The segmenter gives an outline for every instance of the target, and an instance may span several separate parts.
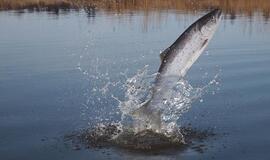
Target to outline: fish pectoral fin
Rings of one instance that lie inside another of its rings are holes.
[[[131,115],[137,118],[144,117],[142,116],[146,115],[146,109],[148,105],[148,103],[151,101],[149,100],[143,103],[142,104],[140,107],[135,110],[131,112]]]

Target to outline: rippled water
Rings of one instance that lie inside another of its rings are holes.
[[[190,70],[185,80],[193,88],[205,88],[218,74],[217,83],[212,87],[206,89],[201,96],[190,105],[188,112],[183,113],[177,123],[182,126],[191,126],[201,131],[211,129],[216,135],[203,140],[194,141],[195,145],[203,147],[203,152],[197,150],[195,146],[182,149],[176,149],[168,151],[163,150],[153,153],[136,152],[110,147],[99,149],[90,148],[77,150],[76,146],[65,143],[63,139],[66,135],[82,129],[90,128],[101,122],[105,123],[116,122],[123,118],[121,112],[125,112],[125,108],[119,107],[119,102],[126,102],[126,83],[148,64],[147,74],[142,77],[144,86],[151,86],[151,81],[160,64],[159,53],[175,40],[189,25],[204,13],[191,14],[171,10],[167,12],[157,11],[150,12],[147,16],[142,12],[122,13],[106,13],[102,11],[95,12],[95,16],[86,16],[84,12],[72,12],[56,15],[44,12],[36,13],[19,13],[11,11],[0,12],[0,136],[0,157],[4,159],[100,159],[142,159],[146,158],[157,159],[264,159],[269,159],[270,137],[269,120],[270,76],[270,24],[257,12],[252,18],[237,14],[235,19],[229,19],[225,16],[216,34],[207,49]]]

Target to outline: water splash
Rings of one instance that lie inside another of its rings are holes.
[[[190,148],[201,153],[206,150],[205,146],[199,143],[192,143],[195,141],[202,141],[210,137],[215,136],[212,130],[199,130],[189,127],[182,127],[178,130],[183,134],[175,134],[172,136],[168,136],[164,134],[155,132],[151,130],[146,130],[136,133],[132,130],[124,127],[121,123],[100,123],[93,128],[81,130],[81,131],[73,133],[64,137],[65,143],[72,145],[74,150],[77,150],[83,148],[98,148],[111,147],[113,146],[131,150],[141,150],[145,154],[145,150],[152,151],[157,151],[167,149],[175,149],[179,150],[181,148],[183,149],[189,146]]]
[[[152,74],[149,69],[148,65],[139,70],[134,75],[129,77],[127,71],[116,74],[119,76],[113,78],[109,67],[106,68],[107,65],[100,65],[108,63],[105,59],[99,58],[93,59],[92,57],[93,51],[86,48],[80,58],[77,68],[86,78],[89,83],[85,92],[86,101],[82,105],[82,116],[87,122],[88,120],[91,129],[83,133],[84,140],[89,143],[96,145],[111,144],[128,148],[141,149],[158,148],[162,146],[178,146],[186,143],[186,137],[181,128],[181,124],[178,120],[183,114],[189,110],[193,102],[199,101],[203,101],[202,96],[206,93],[211,92],[215,93],[216,86],[219,85],[218,78],[218,74],[204,86],[196,87],[192,86],[187,79],[180,79],[169,93],[166,99],[162,100],[159,105],[162,109],[160,114],[162,122],[161,131],[163,132],[157,133],[148,129],[144,130],[137,129],[139,128],[137,119],[131,113],[139,108],[152,97],[152,90],[155,80],[157,74]]]
[[[122,120],[127,117],[125,116],[131,116],[130,113],[131,113],[140,107],[143,103],[151,98],[151,88],[153,87],[154,77],[155,79],[155,74],[151,75],[149,75],[148,66],[145,66],[144,68],[140,70],[132,77],[131,78],[127,78],[126,82],[124,85],[125,91],[124,89],[125,95],[125,99],[122,101],[118,100],[119,102],[119,106],[118,106],[122,113]]]
[[[209,91],[212,85],[218,85],[218,73],[208,84],[202,87],[193,87],[188,81],[184,79],[180,79],[169,93],[167,93],[167,98],[162,100],[161,104],[157,104],[161,109],[161,132],[166,134],[166,135],[170,136],[176,132],[178,127],[177,121],[181,116],[184,113],[188,111],[192,104],[194,102],[201,98],[203,94]],[[134,131],[141,131],[136,124],[141,122],[134,123],[134,121],[139,121],[133,115],[132,113],[139,108],[146,102],[150,99],[152,94],[151,89],[156,76],[156,74],[149,74],[148,66],[146,66],[140,70],[132,77],[127,79],[125,86],[125,100],[121,101],[117,99],[119,102],[119,107],[122,113],[122,123],[125,124],[127,123],[127,119],[129,119],[128,123],[133,127]],[[138,119],[141,121],[147,121],[144,119]]]

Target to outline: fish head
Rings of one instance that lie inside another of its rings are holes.
[[[220,9],[214,9],[214,10],[204,16],[200,19],[199,19],[195,25],[197,26],[196,28],[200,31],[202,35],[213,35],[210,33],[214,33],[213,30],[215,30],[217,27],[219,23],[221,18],[222,12]]]

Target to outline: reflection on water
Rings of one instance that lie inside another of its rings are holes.
[[[0,10],[15,9],[13,13],[20,17],[25,13],[29,13],[45,11],[56,18],[62,15],[74,14],[72,13],[76,12],[79,14],[83,13],[88,18],[90,22],[94,22],[96,17],[101,15],[108,16],[114,15],[120,22],[125,22],[127,18],[129,22],[133,22],[136,18],[133,16],[142,15],[142,31],[147,32],[151,26],[152,27],[162,26],[167,23],[169,14],[174,13],[176,21],[183,20],[188,23],[192,17],[198,14],[202,15],[205,12],[215,7],[220,7],[223,11],[223,15],[224,19],[230,19],[230,23],[234,23],[237,18],[246,17],[244,18],[250,20],[243,23],[246,23],[243,29],[247,34],[252,34],[253,30],[258,28],[255,24],[259,22],[254,19],[260,19],[259,23],[263,22],[268,23],[270,16],[270,1],[264,0],[259,0],[255,1],[251,0],[225,0],[227,1],[219,0],[196,1],[192,0],[167,0],[163,1],[157,0],[149,1],[151,0],[146,0],[106,1],[96,1],[92,0],[88,1],[80,0],[75,2],[67,1],[58,1],[52,0],[34,1],[30,0],[26,1],[8,1],[0,0]],[[261,33],[269,28],[269,27],[260,28]],[[184,12],[187,15],[183,15]]]
[[[76,13],[80,15],[85,15],[88,19],[89,23],[95,23],[96,16],[102,16],[113,17],[113,21],[117,19],[120,24],[125,24],[127,23],[132,24],[138,15],[143,18],[139,21],[141,21],[141,27],[143,32],[147,32],[151,28],[159,28],[166,25],[170,19],[170,16],[173,12],[174,16],[174,21],[184,21],[185,27],[192,21],[194,16],[199,15],[201,16],[209,10],[193,13],[189,11],[185,12],[186,11],[179,11],[171,10],[167,12],[161,11],[133,11],[120,13],[116,12],[107,12],[103,10],[96,9],[95,7],[89,7],[91,8],[86,8],[82,10],[64,9],[57,9],[57,12],[53,11],[48,11],[49,16],[57,19],[60,16],[68,15]],[[224,26],[229,26],[239,19],[246,19],[240,23],[244,23],[242,31],[247,34],[252,34],[252,32],[263,32],[270,29],[267,24],[268,24],[269,17],[264,14],[258,10],[257,10],[249,16],[243,15],[239,13],[234,12],[229,14],[224,13],[223,18],[231,21],[225,21]],[[16,10],[11,13],[21,18],[25,13],[33,13],[33,10],[27,12],[26,10]],[[263,23],[266,25],[257,25],[257,23]]]

